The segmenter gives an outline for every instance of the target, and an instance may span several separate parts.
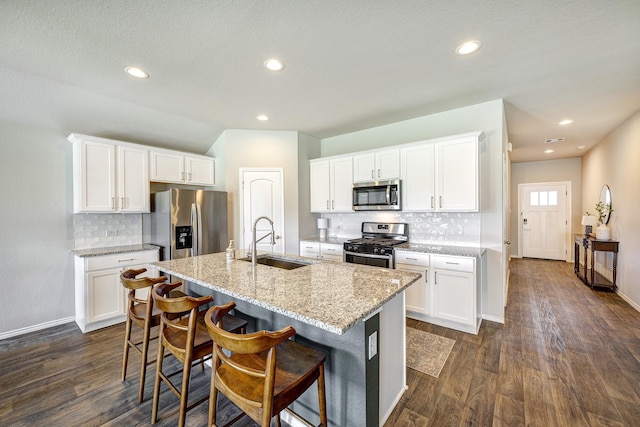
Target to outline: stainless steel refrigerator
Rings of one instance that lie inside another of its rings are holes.
[[[168,190],[151,194],[151,213],[142,217],[149,222],[148,227],[149,237],[148,242],[162,247],[160,252],[161,260],[176,259],[225,251],[228,243],[227,206],[227,192],[172,188]]]

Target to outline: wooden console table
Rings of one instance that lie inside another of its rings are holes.
[[[574,272],[584,283],[592,289],[595,287],[608,288],[616,292],[617,288],[616,281],[617,256],[619,245],[619,241],[607,240],[597,240],[594,236],[580,234],[574,236]],[[595,271],[595,252],[613,252],[612,278],[612,282],[599,273]],[[582,271],[580,267],[580,247],[584,248],[584,265]],[[588,262],[588,252],[591,252],[590,265]]]

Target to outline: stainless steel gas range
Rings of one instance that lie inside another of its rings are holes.
[[[390,223],[362,222],[362,237],[345,242],[343,246],[344,262],[389,268],[393,268],[394,264],[393,256],[393,247],[408,241],[408,224],[404,223]]]

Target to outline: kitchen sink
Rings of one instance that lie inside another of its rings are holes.
[[[293,261],[295,260],[281,258],[273,256],[260,256],[256,259],[256,263],[259,264],[282,269],[291,270],[313,264],[299,260]],[[251,257],[241,258],[242,261],[246,261],[251,262]]]

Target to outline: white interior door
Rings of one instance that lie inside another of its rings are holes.
[[[271,246],[271,236],[265,238],[257,244],[257,249],[279,253],[284,253],[284,216],[283,183],[283,169],[241,169],[240,173],[243,205],[242,203],[243,238],[244,248],[249,248],[252,240],[252,229],[255,219],[265,215],[273,221],[276,245]],[[259,221],[256,228],[256,238],[260,239],[271,231],[271,225],[264,219]]]
[[[548,184],[521,184],[521,211],[520,224],[522,232],[522,241],[523,257],[563,260],[567,259],[567,231],[568,227],[567,220],[567,188],[565,184],[552,183]]]

